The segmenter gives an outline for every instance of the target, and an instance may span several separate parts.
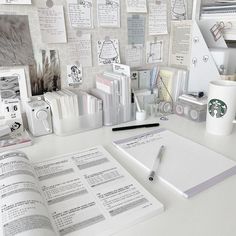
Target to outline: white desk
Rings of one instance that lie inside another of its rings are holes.
[[[153,184],[147,181],[147,176],[144,175],[141,168],[136,165],[130,160],[123,155],[111,144],[111,140],[116,139],[123,138],[134,134],[138,134],[152,129],[142,129],[114,132],[111,131],[111,127],[104,127],[102,128],[71,136],[61,137],[50,135],[36,138],[33,146],[21,149],[30,157],[32,161],[43,160],[60,154],[64,154],[100,144],[104,145],[107,150],[150,192],[165,205],[166,211],[159,215],[116,234],[116,236],[134,236],[138,235],[147,236],[236,236],[236,176],[231,177],[190,199],[186,199],[161,182]],[[168,121],[161,121],[157,118],[153,118],[146,121],[147,123],[158,122],[164,127],[193,140],[227,156],[236,161],[236,126],[232,135],[225,137],[219,137],[210,135],[205,132],[205,123],[196,123],[171,114]],[[134,124],[138,122],[132,122],[128,124]]]

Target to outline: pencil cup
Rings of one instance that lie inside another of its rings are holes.
[[[236,81],[218,80],[216,81],[212,81],[209,83],[208,100],[207,112],[206,125],[206,129],[209,133],[217,135],[228,135],[232,132],[233,128],[233,123],[236,123],[235,117],[236,115]]]
[[[141,111],[136,111],[136,120],[139,121],[144,121],[146,118],[146,111],[144,110],[139,110]]]

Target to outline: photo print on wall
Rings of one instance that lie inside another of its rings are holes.
[[[33,96],[37,95],[41,95],[47,92],[55,91],[60,90],[61,86],[61,82],[60,67],[58,52],[55,50],[40,50],[40,54],[36,58],[37,63],[30,67],[30,73],[32,94]]]

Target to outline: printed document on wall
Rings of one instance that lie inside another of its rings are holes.
[[[98,25],[101,27],[120,27],[120,0],[106,1],[108,0],[97,0],[97,9]]]
[[[127,12],[131,12],[136,13],[134,12],[141,13],[146,13],[147,11],[147,7],[146,0],[126,0],[127,8]]]
[[[192,21],[172,21],[171,24],[171,34],[170,39],[171,37],[170,46],[170,65],[183,67],[185,68],[189,66],[190,61],[190,57],[191,41]]]
[[[126,51],[126,64],[130,66],[131,67],[138,67],[142,65],[143,63],[143,45],[141,44],[135,44],[133,45],[127,45],[126,48],[125,53]]]
[[[84,67],[91,67],[92,65],[92,58],[91,39],[91,34],[83,34],[81,35],[76,37],[76,40],[68,44],[68,49],[67,54],[68,52],[68,58],[70,58],[70,63],[73,63],[71,64],[78,62]]]
[[[148,41],[146,45],[146,63],[153,63],[162,62],[163,60],[163,42],[162,40],[160,41],[154,41],[152,42]]]
[[[70,21],[71,27],[78,28],[89,28],[89,29],[93,28],[93,4],[92,0],[79,1],[77,0],[67,0],[67,3],[68,13]]]
[[[145,39],[145,17],[138,15],[132,15],[130,18],[129,16],[127,20],[128,34],[128,44],[140,44],[144,45]]]
[[[21,5],[28,5],[32,4],[31,0],[0,0],[0,4],[7,4],[5,5],[9,4],[8,5],[12,4]]]
[[[174,20],[186,20],[187,18],[187,4],[186,0],[171,0],[171,19]]]
[[[107,38],[105,40],[101,40],[97,41],[97,49],[98,61],[98,65],[105,65],[115,63],[120,63],[119,45],[119,41],[117,39],[113,39]]]
[[[167,27],[167,5],[165,0],[161,0],[163,1],[158,1],[158,3],[149,3],[149,35],[155,35],[164,34],[168,34]]]
[[[41,32],[42,40],[45,43],[66,43],[67,41],[65,23],[63,6],[58,5],[54,5],[52,8],[42,7],[38,8],[38,12],[40,27]]]

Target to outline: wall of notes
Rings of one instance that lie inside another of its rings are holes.
[[[30,75],[32,94],[37,95],[52,89],[68,86],[68,76],[76,78],[80,88],[87,89],[94,87],[95,75],[111,68],[111,64],[115,62],[129,65],[133,68],[150,68],[154,65],[168,65],[168,55],[170,28],[170,20],[177,20],[191,19],[192,1],[188,0],[69,0],[0,0],[0,66],[11,67],[18,65],[30,65]]]

